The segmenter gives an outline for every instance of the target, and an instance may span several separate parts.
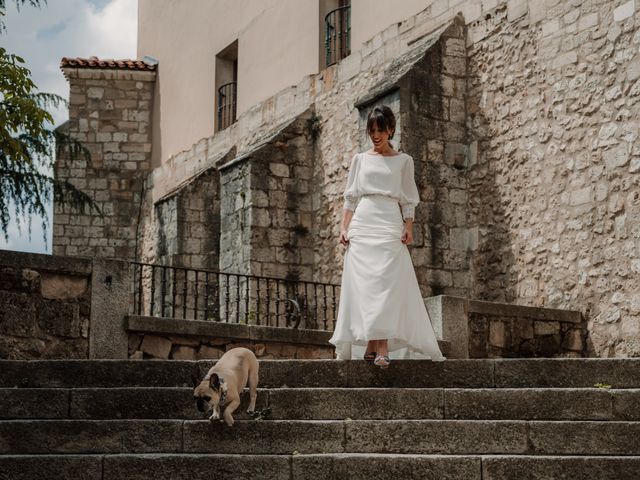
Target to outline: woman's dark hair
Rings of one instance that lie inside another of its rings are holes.
[[[375,107],[369,112],[367,122],[367,132],[370,133],[375,124],[381,131],[391,130],[392,133],[388,136],[390,141],[395,133],[396,119],[392,109],[385,105],[380,105]],[[391,147],[391,142],[388,143]]]

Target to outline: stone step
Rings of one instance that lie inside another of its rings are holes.
[[[640,389],[558,388],[554,389],[534,388],[447,389],[377,388],[349,389],[345,388],[285,388],[281,389],[258,389],[257,410],[269,407],[274,420],[391,419],[513,419],[536,420],[640,420]],[[192,397],[193,390],[188,387],[130,387],[126,388],[58,389],[0,389],[0,419],[202,419],[204,415],[195,409]],[[249,402],[248,390],[244,391],[241,407],[236,411],[235,419],[249,419],[245,412]]]
[[[481,388],[507,387],[514,388],[541,387],[557,388],[568,387],[592,387],[597,383],[606,383],[615,388],[640,388],[640,358],[603,359],[599,358],[537,358],[533,359],[482,359],[433,361],[425,360],[410,360],[394,361],[388,370],[381,370],[362,361],[312,360],[260,360],[260,387],[346,387]],[[137,386],[160,387],[191,387],[191,375],[196,374],[201,378],[215,362],[211,361],[71,360],[52,360],[20,361],[0,360],[0,388],[26,387],[39,388],[96,387],[130,387]]]
[[[336,453],[457,454],[594,455],[640,455],[640,422],[607,421],[442,420],[254,421],[236,421],[232,429],[219,422],[180,420],[9,420],[0,422],[0,454],[177,453],[253,454]]]
[[[112,455],[32,455],[0,456],[0,480],[56,480],[60,479],[89,480],[154,480],[160,478],[187,480],[198,478],[214,478],[218,480],[244,480],[251,478],[273,480],[290,480],[345,479],[356,480],[417,478],[447,480],[511,480],[517,478],[536,480],[563,478],[578,478],[582,480],[618,480],[635,479],[640,468],[640,456],[539,456],[517,455],[439,455],[351,454],[279,455],[156,454],[116,454]]]

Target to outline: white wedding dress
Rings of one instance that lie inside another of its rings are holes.
[[[329,342],[335,346],[338,359],[362,359],[368,340],[388,339],[389,358],[446,360],[440,350],[418,283],[407,245],[402,244],[403,218],[413,218],[415,207],[420,201],[414,177],[413,157],[404,153],[392,157],[364,152],[356,154],[352,159],[344,195],[344,208],[355,211],[346,233],[349,241],[345,254],[338,311],[334,332]]]

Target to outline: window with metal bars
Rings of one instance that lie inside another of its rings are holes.
[[[237,107],[238,59],[238,42],[236,41],[216,55],[215,78],[216,89],[215,102],[216,117],[215,120],[215,131],[219,131],[225,129],[236,121]]]
[[[325,14],[324,26],[325,66],[329,66],[336,63],[347,56],[351,54],[350,39],[351,21],[350,4],[350,0],[339,0],[338,7]]]

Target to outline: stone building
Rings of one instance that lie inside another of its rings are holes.
[[[105,218],[55,211],[54,254],[110,256],[174,265],[339,283],[343,251],[337,240],[347,168],[353,153],[371,148],[364,130],[367,112],[377,103],[389,104],[398,117],[395,147],[412,155],[422,202],[416,210],[412,256],[424,297],[442,294],[525,305],[582,311],[588,337],[574,339],[578,349],[597,357],[640,355],[640,131],[640,7],[635,0],[426,0],[411,14],[388,25],[338,61],[299,78],[296,83],[243,108],[228,126],[212,123],[207,134],[188,140],[193,145],[181,151],[167,151],[178,136],[172,131],[171,104],[194,105],[203,98],[190,98],[186,88],[175,99],[165,86],[177,66],[159,56],[159,62],[65,59],[61,65],[71,85],[69,132],[87,144],[92,153],[91,163],[58,161],[57,174],[91,193],[104,208]],[[227,70],[242,53],[242,43],[230,43],[215,65]],[[141,2],[141,25],[149,25],[145,2]],[[163,29],[168,41],[181,33]],[[350,21],[358,25],[357,1]],[[150,28],[147,41],[158,39]],[[176,125],[181,135],[189,129]],[[250,23],[242,35],[251,35]]]

